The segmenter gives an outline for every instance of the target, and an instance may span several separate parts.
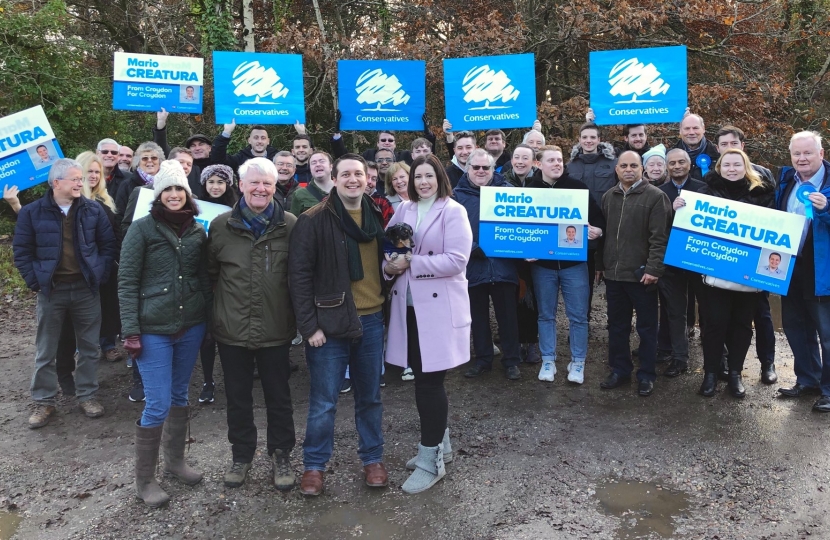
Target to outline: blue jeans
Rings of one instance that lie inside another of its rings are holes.
[[[156,427],[163,424],[168,415],[171,406],[188,406],[188,391],[191,375],[198,356],[201,343],[205,334],[206,324],[202,323],[188,329],[176,340],[173,335],[141,334],[142,352],[136,360],[143,382],[146,399],[141,421],[142,427]]]
[[[794,357],[794,370],[798,384],[808,387],[819,387],[823,396],[830,396],[830,302],[804,298],[799,288],[790,294],[782,297],[782,316],[783,328]]]
[[[303,443],[305,470],[324,470],[333,450],[335,417],[340,388],[348,365],[354,394],[355,406],[355,422],[359,439],[358,453],[364,466],[382,461],[384,440],[382,433],[382,408],[379,382],[383,357],[383,318],[382,311],[371,315],[359,316],[363,332],[361,338],[349,339],[327,337],[326,343],[319,347],[305,346],[310,383],[309,406],[305,439]]]
[[[588,349],[588,323],[587,316],[590,291],[588,276],[587,262],[561,270],[548,269],[535,264],[530,265],[535,291],[538,315],[540,353],[543,361],[555,361],[557,340],[556,329],[556,317],[559,291],[562,290],[566,314],[569,321],[569,331],[571,355],[571,361],[585,361]]]

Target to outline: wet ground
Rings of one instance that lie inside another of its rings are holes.
[[[132,489],[133,424],[142,407],[126,400],[131,375],[123,362],[101,365],[99,395],[108,413],[93,421],[82,416],[73,397],[61,400],[58,417],[46,428],[32,431],[26,427],[34,336],[32,308],[17,304],[0,311],[0,530],[0,539],[107,539],[158,538],[277,539],[632,539],[636,538],[747,539],[830,538],[828,523],[830,472],[828,416],[811,412],[812,398],[785,400],[775,398],[775,387],[761,385],[753,346],[745,364],[746,400],[732,400],[722,383],[715,399],[696,396],[702,364],[699,337],[692,339],[693,372],[672,380],[659,377],[653,397],[638,398],[635,385],[611,391],[601,391],[597,384],[605,376],[606,332],[601,308],[595,312],[585,385],[575,386],[566,382],[566,325],[560,324],[559,371],[553,384],[536,380],[536,367],[524,365],[522,381],[508,382],[497,370],[476,380],[463,379],[463,367],[448,375],[451,435],[456,456],[445,479],[426,493],[409,497],[399,489],[407,476],[403,464],[415,453],[419,427],[411,382],[401,382],[398,369],[389,368],[384,394],[385,461],[390,473],[390,488],[378,491],[364,487],[356,451],[352,393],[341,397],[334,455],[326,474],[326,494],[310,501],[295,491],[280,494],[268,482],[270,467],[262,445],[247,483],[240,489],[224,488],[221,477],[230,460],[221,381],[215,405],[195,407],[189,461],[206,473],[204,483],[192,488],[164,479],[161,484],[173,497],[168,508],[150,511],[134,499]],[[308,398],[307,372],[303,366],[292,380],[297,440],[302,441]],[[778,336],[778,367],[782,385],[793,384],[792,360],[783,335]],[[255,391],[257,425],[265,427],[261,389]],[[190,389],[194,401],[202,381],[198,367]],[[302,472],[300,444],[292,456],[296,472]],[[300,348],[292,354],[302,363]],[[595,300],[602,302],[601,286]]]

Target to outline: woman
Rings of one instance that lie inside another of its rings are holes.
[[[206,234],[203,226],[193,219],[198,213],[184,171],[178,161],[164,161],[154,179],[154,201],[149,215],[139,219],[131,225],[123,242],[118,289],[125,342],[124,347],[136,362],[143,378],[146,402],[142,416],[136,425],[136,449],[135,482],[136,495],[152,508],[167,504],[169,498],[155,480],[159,446],[163,436],[164,471],[190,486],[201,481],[203,475],[184,464],[184,452],[189,420],[188,385],[204,334],[212,297],[206,263]]]
[[[744,398],[745,392],[741,374],[745,357],[753,334],[753,317],[759,302],[759,292],[742,292],[705,286],[701,290],[700,304],[706,323],[706,330],[702,337],[704,358],[704,378],[699,392],[706,397],[713,397],[716,391],[717,377],[725,344],[728,350],[727,357],[729,370],[728,383],[730,393],[737,398]],[[722,153],[713,171],[706,175],[707,186],[701,189],[699,193],[774,209],[774,197],[775,187],[756,173],[744,152],[738,149],[730,148]],[[673,204],[675,212],[686,204],[681,195]]]
[[[201,171],[200,181],[204,188],[204,201],[233,207],[239,199],[233,186],[233,172],[231,168],[225,165],[218,164],[209,166]],[[201,347],[200,356],[204,380],[198,402],[202,404],[210,404],[215,402],[215,383],[213,376],[216,352],[216,343],[208,331]]]
[[[407,467],[415,470],[401,488],[408,493],[417,493],[428,489],[445,475],[444,463],[452,458],[447,425],[448,405],[444,384],[445,371],[469,361],[471,316],[465,273],[472,245],[472,234],[465,209],[451,198],[452,189],[444,168],[436,157],[430,154],[416,159],[412,164],[407,191],[409,201],[401,203],[388,226],[404,221],[413,228],[415,248],[410,257],[400,257],[384,264],[384,274],[387,280],[396,279],[392,288],[388,341],[392,345],[387,349],[386,362],[402,367],[410,366],[414,372],[416,401],[421,425],[421,438],[418,455],[407,463]]]
[[[666,160],[666,150],[664,144],[658,144],[650,149],[642,155],[644,171],[644,178],[648,180],[653,186],[659,186],[663,184],[668,180],[668,176]]]
[[[117,280],[118,258],[112,272],[109,281],[101,286],[100,291],[102,319],[100,333],[100,346],[105,359],[111,362],[121,360],[121,354],[116,344],[121,330],[117,288]],[[106,189],[106,183],[103,179],[103,163],[100,157],[94,152],[86,151],[77,156],[76,160],[82,165],[84,178],[83,195],[100,203],[106,214],[114,231],[118,230],[115,215],[115,204]]]
[[[119,226],[127,208],[130,196],[135,187],[144,186],[152,186],[154,181],[154,176],[159,170],[160,164],[165,158],[164,152],[160,146],[153,142],[145,142],[140,145],[134,153],[133,162],[134,171],[131,177],[122,182],[118,189],[115,199],[116,212]]]
[[[403,162],[398,162],[391,165],[385,177],[385,192],[390,195],[386,196],[395,211],[396,211],[401,202],[409,201],[408,186],[410,174],[410,166]]]

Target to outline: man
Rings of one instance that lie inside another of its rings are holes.
[[[134,153],[132,149],[126,146],[120,146],[117,165],[122,173],[129,174],[132,168],[132,161]]]
[[[689,154],[691,161],[691,177],[697,180],[703,180],[705,173],[713,169],[719,157],[717,147],[705,138],[705,125],[702,117],[695,114],[687,114],[680,123],[680,139],[674,147],[685,150]]]
[[[380,148],[375,151],[375,158],[374,162],[377,164],[379,176],[379,179],[385,179],[388,172],[391,166],[395,161],[395,156],[392,150]],[[378,194],[385,195],[385,182],[381,181],[377,187]]]
[[[295,192],[300,189],[300,185],[295,176],[295,159],[291,152],[285,151],[280,151],[274,156],[273,161],[277,172],[274,198],[277,200],[285,211],[289,211],[292,203]]]
[[[289,353],[292,339],[296,336],[296,324],[288,290],[288,261],[289,239],[297,219],[274,201],[278,171],[270,160],[258,157],[244,162],[239,169],[241,198],[231,211],[214,219],[209,228],[208,274],[215,285],[212,334],[217,343],[223,369],[227,408],[228,439],[232,446],[233,461],[223,480],[227,487],[239,487],[244,483],[253,461],[257,445],[257,430],[254,422],[253,385],[255,367],[259,374],[266,406],[267,432],[267,449],[272,465],[272,482],[278,490],[290,490],[296,482],[289,455],[296,444],[289,381],[290,374]]]
[[[122,183],[129,177],[129,174],[125,174],[118,165],[120,146],[116,141],[110,138],[106,138],[99,141],[96,149],[96,153],[101,159],[104,167],[103,176],[106,182],[106,188],[108,193],[114,200]]]
[[[383,228],[385,228],[393,216],[395,211],[388,199],[377,191],[376,187],[378,183],[379,175],[379,171],[378,164],[370,161],[367,164],[367,179],[366,194],[369,195],[381,211]]]
[[[642,157],[650,149],[646,127],[642,124],[628,124],[623,127],[623,134],[624,144],[617,151],[617,155],[627,150],[632,150],[636,152]]]
[[[292,141],[292,147],[291,152],[295,161],[295,178],[299,184],[304,186],[308,184],[312,177],[310,168],[309,159],[314,148],[311,138],[305,134],[297,134]]]
[[[792,388],[779,388],[777,392],[786,397],[797,397],[811,393],[820,393],[821,397],[813,404],[813,411],[830,413],[830,315],[830,264],[827,257],[827,247],[830,243],[830,214],[827,197],[830,192],[830,163],[825,159],[820,136],[817,132],[803,131],[792,136],[789,147],[793,169],[784,170],[776,195],[776,207],[780,210],[806,216],[806,204],[799,201],[797,194],[798,186],[810,185],[815,191],[807,195],[814,217],[807,220],[799,245],[799,254],[791,261],[792,267],[791,282],[787,295],[782,297],[782,318],[785,335],[793,352],[796,383]]]
[[[185,141],[183,147],[191,151],[193,159],[193,165],[199,168],[200,171],[213,163],[210,157],[212,141],[207,136],[200,134],[194,134]],[[166,123],[170,114],[163,108],[157,114],[156,126],[153,131],[153,141],[161,147],[165,155],[169,155],[171,150],[167,140]],[[193,185],[189,177],[189,184],[193,189]]]
[[[762,268],[764,274],[778,279],[785,279],[785,272],[780,269],[781,257],[780,253],[772,252],[768,258],[768,264]]]
[[[756,352],[761,365],[761,381],[765,384],[774,384],[778,379],[774,364],[775,358],[775,345],[776,341],[769,300],[769,292],[763,292],[759,297],[759,302],[754,315],[754,326],[756,334]],[[745,149],[745,135],[743,131],[735,126],[728,125],[722,127],[716,134],[716,147],[719,155],[726,150],[733,148]],[[775,180],[770,170],[762,166],[750,163],[752,167],[763,180],[771,185],[776,185]],[[728,367],[720,372],[722,378],[725,372],[728,377]]]
[[[31,385],[31,394],[36,406],[27,423],[33,429],[45,426],[56,411],[58,384],[55,360],[61,328],[66,317],[71,318],[74,327],[78,358],[74,374],[76,393],[81,409],[87,417],[94,418],[104,415],[104,409],[95,398],[98,389],[97,372],[99,356],[99,334],[101,319],[99,288],[109,278],[117,247],[112,227],[101,205],[81,196],[83,181],[83,167],[73,159],[58,159],[49,171],[49,189],[42,198],[23,207],[19,213],[13,243],[15,265],[29,288],[38,293],[35,367]]]
[[[413,161],[419,157],[424,156],[431,154],[433,150],[432,143],[428,139],[424,138],[416,138],[411,145],[411,151],[410,151]]]
[[[509,183],[515,187],[527,187],[533,179],[536,168],[534,167],[536,152],[533,148],[525,144],[519,144],[513,151],[510,163],[511,167],[502,175]]]
[[[571,225],[566,227],[566,236],[563,240],[563,244],[566,246],[579,247],[581,244],[580,240],[576,237],[576,227]]]
[[[629,345],[632,311],[636,311],[639,346],[638,394],[644,397],[652,395],[655,371],[658,313],[658,296],[656,284],[664,272],[663,260],[667,244],[671,213],[671,209],[667,195],[642,179],[642,165],[640,155],[633,151],[626,151],[620,155],[616,168],[619,184],[608,191],[602,198],[602,209],[607,221],[606,241],[597,262],[597,270],[605,274],[609,337],[608,351],[611,374],[600,385],[602,389],[613,389],[629,383],[633,368]]]
[[[315,151],[310,157],[309,162],[312,179],[305,188],[298,189],[294,194],[290,209],[291,213],[298,217],[302,213],[315,206],[327,196],[333,187],[331,157],[328,153],[321,151]]]
[[[511,153],[506,150],[506,137],[503,131],[499,129],[490,129],[485,134],[485,144],[484,149],[493,156],[495,163],[495,168],[494,172],[501,173],[504,166],[511,161]]]
[[[541,131],[534,129],[532,129],[523,136],[522,143],[527,145],[534,149],[537,152],[541,150],[541,148],[545,146],[545,138]]]
[[[644,178],[656,187],[660,187],[667,181],[668,177],[666,158],[666,150],[664,144],[658,144],[650,149],[642,155],[644,166]]]
[[[227,155],[227,148],[236,125],[235,119],[229,124],[225,124],[222,132],[214,139],[211,151],[210,158],[213,163],[221,163],[230,166],[236,173],[241,165],[246,161],[255,157],[264,157],[271,161],[278,150],[270,146],[269,134],[263,125],[255,125],[251,127],[247,141],[248,145],[237,153],[232,155]]]
[[[36,148],[36,152],[40,158],[35,165],[39,168],[51,163],[55,160],[50,156],[48,149],[45,145],[38,145]]]
[[[188,178],[188,183],[192,194],[198,198],[204,198],[204,186],[201,182],[201,169],[194,165],[194,158],[192,152],[186,148],[178,147],[171,149],[168,155],[168,159],[175,160],[181,164],[184,171]]]
[[[299,330],[306,342],[306,358],[310,377],[309,408],[304,449],[304,471],[301,482],[301,492],[310,497],[323,492],[323,474],[332,454],[337,399],[348,365],[355,396],[355,419],[359,440],[358,453],[363,463],[365,483],[371,487],[385,487],[389,481],[383,462],[382,408],[379,384],[383,352],[383,322],[384,280],[381,273],[383,230],[380,213],[365,192],[367,167],[365,159],[355,154],[346,154],[334,163],[334,190],[326,200],[299,217],[291,240],[289,258],[289,288]]]
[[[687,327],[688,290],[696,290],[700,281],[699,274],[693,275],[682,269],[666,265],[663,277],[657,282],[660,302],[660,316],[657,347],[657,356],[660,360],[671,359],[663,375],[670,378],[676,377],[688,371],[689,349]],[[666,194],[671,205],[682,191],[699,192],[706,184],[690,177],[691,161],[685,150],[675,148],[670,150],[666,156],[667,166],[670,180],[658,188]],[[673,220],[674,210],[671,214]]]
[[[187,101],[195,101],[197,100],[194,94],[195,94],[195,88],[192,86],[187,86],[185,90],[186,94],[184,100]]]
[[[377,146],[363,152],[364,159],[368,161],[374,161],[379,163],[376,154],[377,149],[387,149],[392,151],[395,163],[402,161],[411,166],[414,159],[412,152],[408,150],[396,150],[396,137],[395,132],[386,130],[378,132]],[[436,140],[435,136],[429,128],[426,118],[426,113],[423,117],[424,127],[423,136],[433,145]]]
[[[462,131],[454,134],[455,139],[453,145],[453,149],[454,155],[450,164],[446,167],[446,171],[453,189],[458,183],[458,182],[465,172],[469,156],[476,147],[476,142],[475,135],[469,131]]]

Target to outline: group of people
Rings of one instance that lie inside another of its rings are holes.
[[[436,141],[429,129],[404,152],[396,148],[394,131],[379,132],[377,146],[360,155],[347,152],[339,131],[331,140],[332,154],[316,149],[300,124],[289,151],[273,149],[264,126],[251,127],[246,148],[233,155],[226,151],[235,123],[212,140],[198,133],[171,150],[166,143],[167,112],[159,112],[153,138],[132,152],[111,139],[102,140],[95,151],[55,161],[49,173],[49,189],[42,198],[21,208],[13,187],[3,195],[19,214],[14,240],[15,265],[37,297],[36,358],[31,390],[35,406],[28,426],[43,428],[55,413],[58,390],[74,395],[89,418],[105,414],[96,396],[98,359],[119,360],[118,337],[132,362],[145,409],[135,426],[135,487],[137,496],[153,508],[170,499],[154,477],[162,449],[165,472],[192,486],[203,479],[183,458],[190,414],[189,384],[198,357],[205,377],[199,402],[214,401],[213,367],[217,349],[222,366],[232,460],[223,480],[229,488],[244,484],[257,446],[252,391],[255,377],[261,380],[267,414],[266,443],[276,489],[291,490],[297,481],[289,459],[296,442],[290,386],[290,347],[304,342],[310,385],[300,490],[306,496],[320,495],[333,445],[338,394],[353,390],[359,455],[368,487],[386,487],[381,395],[385,363],[401,367],[403,380],[413,380],[421,434],[416,455],[405,466],[413,471],[402,487],[408,493],[424,492],[441,479],[452,456],[444,382],[447,371],[473,360],[463,375],[472,379],[491,371],[499,353],[507,380],[521,379],[521,364],[538,364],[538,380],[553,382],[557,371],[557,308],[561,291],[568,326],[567,380],[584,383],[593,286],[606,282],[609,373],[599,385],[607,391],[630,383],[637,355],[637,394],[651,396],[660,362],[668,378],[686,374],[698,300],[704,359],[703,396],[714,396],[720,378],[737,399],[746,395],[741,373],[754,330],[763,383],[775,384],[774,336],[767,294],[706,287],[699,276],[663,262],[674,213],[683,207],[686,190],[804,215],[794,187],[808,182],[815,187],[789,291],[782,301],[784,329],[795,357],[796,385],[778,390],[785,397],[821,394],[813,409],[830,413],[830,369],[824,361],[830,337],[828,264],[830,170],[817,133],[799,132],[790,139],[791,165],[775,180],[769,170],[749,162],[742,130],[726,125],[708,142],[702,117],[689,113],[680,124],[680,139],[672,149],[649,145],[645,125],[626,126],[624,145],[606,143],[589,115],[571,152],[546,144],[538,122],[510,152],[502,130],[488,130],[481,149],[475,134],[443,125],[452,160],[445,166],[432,151]],[[479,244],[480,191],[483,186],[588,190],[587,262],[491,257]],[[401,227],[412,230],[412,247],[400,256],[390,254],[385,230]],[[229,207],[204,230],[197,201],[215,202]],[[499,348],[495,346],[490,324],[491,302],[498,326]],[[632,318],[635,312],[639,347],[629,348]],[[137,208],[142,189],[153,191],[149,208]]]

